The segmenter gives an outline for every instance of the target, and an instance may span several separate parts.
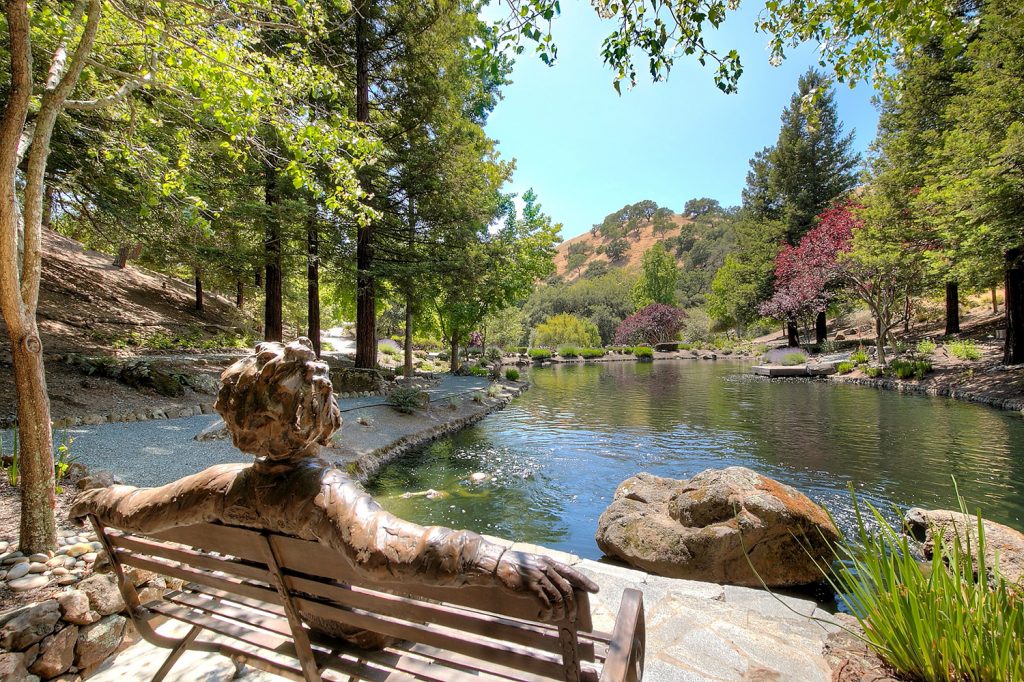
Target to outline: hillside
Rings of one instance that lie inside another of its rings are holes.
[[[604,252],[614,239],[606,237],[596,230],[591,230],[558,245],[555,260],[557,274],[568,281],[576,280],[592,262],[606,262],[611,267],[622,267],[630,270],[639,268],[642,256],[654,243],[673,241],[666,244],[666,249],[675,254],[675,241],[679,234],[679,228],[685,224],[692,224],[692,220],[673,213],[669,218],[672,226],[656,232],[653,222],[644,222],[620,239],[626,241],[626,250],[621,257],[613,261]],[[586,256],[582,264],[570,270],[570,253],[578,250]],[[682,266],[686,255],[677,255],[677,260]]]
[[[141,338],[162,338],[169,344],[175,339],[188,338],[191,344],[215,345],[233,340],[240,334],[249,334],[248,323],[229,298],[206,292],[203,313],[194,310],[194,290],[192,284],[133,265],[120,269],[114,266],[110,255],[84,249],[78,242],[51,231],[44,231],[38,320],[47,368],[47,380],[54,418],[87,413],[109,413],[134,406],[139,401],[155,406],[206,402],[210,399],[192,395],[192,390],[172,400],[146,389],[141,392],[110,379],[102,378],[69,362],[69,354],[118,356],[124,359],[144,352],[135,346]],[[0,422],[8,421],[14,414],[13,372],[6,328],[0,319]],[[213,375],[218,369],[216,364],[200,371]],[[193,361],[172,363],[176,366],[204,364]],[[154,353],[182,352],[169,349],[150,351]]]

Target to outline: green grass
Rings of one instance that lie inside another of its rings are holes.
[[[533,348],[529,350],[529,355],[531,359],[540,361],[541,360],[546,360],[551,358],[553,354],[550,350],[542,348]]]
[[[654,353],[653,348],[645,346],[637,346],[632,349],[633,355],[639,359],[653,359]]]
[[[867,376],[871,378],[877,378],[883,376],[883,368],[869,366],[864,368],[864,371]]]
[[[981,353],[973,341],[969,340],[958,340],[948,344],[949,351],[955,357],[962,360],[975,361],[981,359]]]
[[[898,359],[890,362],[888,368],[890,372],[900,379],[908,379],[912,377],[921,380],[932,368],[931,362],[923,360],[914,361]]]
[[[864,515],[854,494],[857,525],[853,537],[845,537],[836,547],[835,571],[824,573],[859,622],[867,645],[909,679],[937,682],[956,680],[1024,681],[1024,605],[1020,588],[1009,583],[996,568],[986,563],[986,541],[981,516],[968,514],[965,502],[956,491],[962,512],[972,520],[971,525],[946,539],[936,532],[933,559],[922,568],[911,549],[910,540],[869,504]]]
[[[603,357],[607,352],[602,348],[583,348],[578,350],[579,357],[586,359],[593,359]]]
[[[869,359],[868,353],[861,347],[859,347],[858,350],[851,354],[850,361],[858,365],[867,363]]]
[[[378,352],[387,356],[391,358],[396,358],[404,353],[401,349],[393,346],[389,344],[385,344],[378,347]]]
[[[837,364],[837,372],[840,374],[848,374],[854,370],[856,366],[853,362],[845,361]]]
[[[784,366],[794,366],[806,363],[808,357],[804,353],[798,352],[791,352],[784,355],[781,359],[780,363]]]
[[[505,372],[505,378],[510,381],[518,381],[520,377],[520,373],[518,369],[512,368],[508,368]]]
[[[930,355],[937,349],[937,345],[933,340],[926,339],[919,342],[916,346],[917,353],[924,355]]]

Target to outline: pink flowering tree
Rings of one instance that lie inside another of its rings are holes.
[[[647,344],[651,345],[677,339],[679,333],[686,318],[686,313],[678,307],[659,303],[652,303],[622,321],[616,330],[615,343],[620,345]]]
[[[818,224],[804,235],[796,247],[784,246],[776,259],[774,295],[758,308],[762,315],[789,321],[824,313],[845,277],[845,265],[840,255],[850,250],[853,231],[860,227],[860,221],[853,212],[856,207],[850,202],[831,208],[820,215]]]

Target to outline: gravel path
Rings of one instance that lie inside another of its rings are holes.
[[[75,459],[93,471],[110,470],[123,479],[126,484],[141,486],[161,485],[219,463],[250,462],[251,458],[235,449],[229,440],[195,441],[195,436],[219,420],[216,415],[202,415],[187,418],[133,422],[121,422],[69,428],[66,433],[73,439],[71,450]],[[450,395],[460,395],[484,388],[489,384],[484,378],[443,376],[441,384],[428,390],[432,402],[446,399]],[[338,400],[342,413],[385,404],[383,397]],[[3,432],[4,451],[10,451],[11,433]],[[60,443],[62,435],[61,431],[55,433],[55,445]]]

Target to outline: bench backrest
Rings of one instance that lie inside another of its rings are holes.
[[[498,586],[438,586],[398,580],[391,582],[369,580],[355,569],[344,555],[320,544],[277,533],[215,524],[202,524],[176,528],[145,536],[105,527],[94,521],[118,571],[124,565],[151,571],[245,599],[254,599],[283,606],[298,645],[309,639],[302,624],[312,617],[394,637],[434,651],[439,650],[547,678],[571,680],[596,679],[595,648],[589,637],[581,645],[579,633],[592,631],[588,593],[576,591],[576,609],[564,621],[549,623],[539,621],[538,602],[530,596],[514,594]]]

